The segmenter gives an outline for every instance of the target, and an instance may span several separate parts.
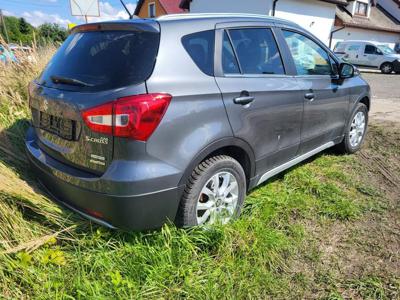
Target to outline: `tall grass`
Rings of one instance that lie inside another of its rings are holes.
[[[43,220],[56,224],[60,228],[63,221],[58,214],[60,210],[50,202],[41,194],[35,191],[36,187],[27,170],[27,163],[24,152],[24,138],[30,116],[28,107],[27,94],[28,83],[39,74],[55,50],[54,46],[49,45],[41,48],[34,47],[29,59],[19,64],[13,63],[1,64],[0,69],[0,201],[0,245],[5,251],[9,251],[13,248],[37,238],[50,234],[49,228],[32,223],[29,219],[41,216]]]
[[[202,299],[290,297],[300,298],[309,293],[311,283],[304,280],[301,269],[294,267],[293,260],[303,252],[312,260],[313,246],[306,244],[307,224],[321,220],[355,220],[366,207],[366,196],[361,193],[360,183],[347,175],[344,166],[355,163],[353,158],[330,155],[320,156],[313,162],[294,169],[251,193],[247,199],[242,217],[231,224],[206,230],[198,228],[190,230],[177,229],[172,225],[166,225],[159,231],[143,233],[124,233],[109,230],[95,226],[52,203],[36,184],[34,176],[29,172],[23,149],[23,139],[29,117],[27,98],[27,85],[42,69],[56,48],[51,46],[44,48],[34,48],[34,62],[1,66],[0,75],[0,298],[72,299],[146,298],[187,298]]]

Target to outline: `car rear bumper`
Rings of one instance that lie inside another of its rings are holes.
[[[136,231],[160,228],[164,224],[169,221],[173,222],[177,212],[180,199],[183,191],[183,187],[175,187],[154,192],[134,195],[114,194],[101,193],[97,191],[78,186],[64,180],[60,173],[62,168],[56,168],[62,163],[54,160],[39,148],[35,139],[27,137],[26,144],[27,155],[31,165],[38,179],[52,197],[58,202],[99,224],[112,228],[117,228],[125,230],[134,230]],[[93,178],[89,179],[77,178],[77,180],[89,180],[93,182]]]

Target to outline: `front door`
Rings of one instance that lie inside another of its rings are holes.
[[[232,129],[235,136],[247,142],[253,149],[257,162],[257,173],[261,174],[266,171],[293,158],[297,153],[299,144],[303,110],[303,102],[299,92],[300,85],[293,76],[287,75],[284,63],[274,36],[274,30],[266,25],[252,27],[250,23],[247,27],[223,26],[217,30],[217,52],[219,64],[216,68],[216,81],[222,93],[224,102]]]
[[[358,64],[363,66],[374,67],[380,67],[381,62],[383,54],[381,50],[376,47],[377,46],[367,44],[361,57]]]
[[[298,154],[303,154],[325,145],[327,146],[340,137],[343,133],[347,113],[349,105],[349,97],[348,90],[342,86],[337,78],[337,68],[336,64],[325,49],[315,40],[302,33],[290,30],[281,30],[284,36],[293,59],[297,72],[296,78],[301,86],[304,102],[304,109],[303,122],[301,130],[301,146]]]

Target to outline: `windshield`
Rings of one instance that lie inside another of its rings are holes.
[[[49,63],[39,79],[39,84],[60,89],[94,91],[113,89],[144,82],[151,75],[158,51],[159,43],[159,33],[143,31],[135,31],[114,30],[110,31],[100,31],[78,32],[70,35],[57,52]]]
[[[378,48],[385,54],[395,54],[394,50],[389,47],[390,46],[384,45],[378,45]]]

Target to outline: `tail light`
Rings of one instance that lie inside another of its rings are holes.
[[[106,103],[102,105],[83,111],[82,116],[86,124],[92,131],[112,135],[119,137],[125,137],[143,141],[147,141],[159,124],[165,113],[172,98],[170,94],[156,94],[146,94],[121,98],[115,101]]]

